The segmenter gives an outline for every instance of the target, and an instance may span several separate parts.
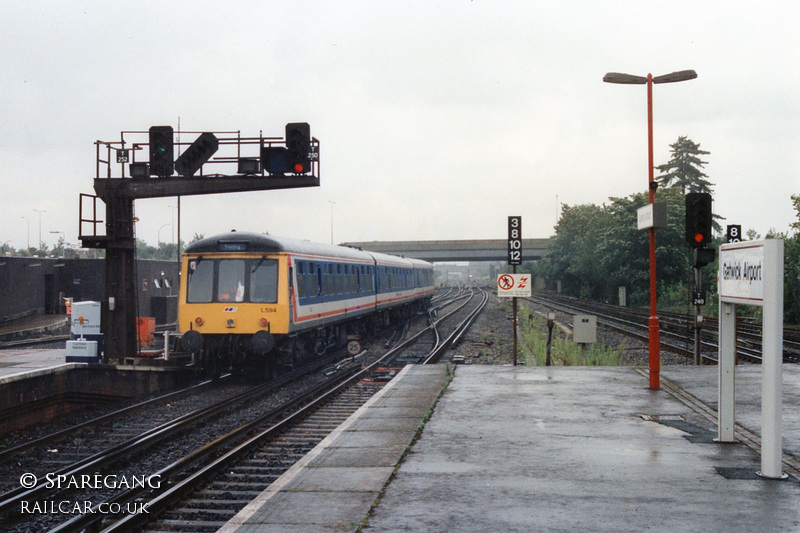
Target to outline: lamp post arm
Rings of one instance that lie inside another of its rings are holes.
[[[697,78],[697,73],[693,70],[683,70],[659,76],[653,78],[653,83],[657,84],[666,83],[672,83],[676,82],[685,81]]]
[[[603,77],[603,81],[607,83],[624,84],[644,84],[647,82],[647,78],[642,76],[638,76],[627,74],[622,73],[610,72]]]

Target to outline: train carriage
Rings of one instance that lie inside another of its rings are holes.
[[[348,334],[359,334],[426,307],[433,292],[432,265],[426,262],[342,247],[259,234],[232,232],[198,241],[187,247],[183,257],[179,313],[179,325],[185,348],[198,355],[204,368],[215,375],[224,370],[244,370],[251,367],[273,371],[282,366],[291,366],[307,353],[321,355],[334,346],[343,345]]]

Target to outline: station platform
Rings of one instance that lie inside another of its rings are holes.
[[[709,419],[717,402],[717,367],[662,367],[662,390],[649,390],[646,372],[636,368],[458,366],[451,382],[446,365],[408,367],[365,405],[230,521],[220,532],[412,532],[647,531],[800,531],[800,366],[784,365],[783,439],[785,480],[759,478],[760,454],[756,449],[760,424],[760,366],[738,366],[736,381],[736,420],[743,440],[733,444],[715,443],[716,424]]]
[[[0,343],[33,337],[59,333],[68,334],[69,332],[68,320],[66,316],[60,315],[35,315],[8,322],[0,323]]]
[[[65,369],[78,367],[79,363],[66,363],[66,352],[64,348],[12,348],[0,350],[0,384],[15,380],[28,378],[42,373],[55,372]]]

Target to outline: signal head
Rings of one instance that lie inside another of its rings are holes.
[[[688,243],[693,247],[702,247],[703,245],[711,242],[712,216],[712,196],[708,193],[687,193],[685,201],[686,214],[685,215],[685,237]]]
[[[149,152],[150,174],[162,177],[167,177],[172,175],[174,171],[173,146],[173,128],[170,126],[154,126],[149,129]]]
[[[286,151],[286,159],[287,167],[298,174],[307,172],[311,169],[309,154],[311,146],[310,127],[308,123],[287,123],[285,129]]]

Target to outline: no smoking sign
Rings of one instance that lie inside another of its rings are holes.
[[[531,278],[530,274],[509,274],[507,273],[498,275],[497,286],[497,293],[498,297],[531,297]]]

